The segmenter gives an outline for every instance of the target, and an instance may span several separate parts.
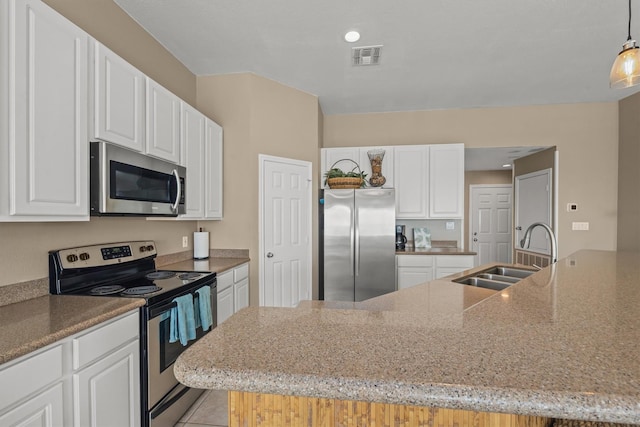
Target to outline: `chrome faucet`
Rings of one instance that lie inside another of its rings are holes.
[[[533,229],[538,226],[542,227],[546,230],[549,235],[551,242],[551,264],[557,262],[557,241],[554,233],[550,226],[545,223],[541,222],[535,222],[530,225],[527,229],[522,240],[520,242],[521,248],[525,249],[529,247],[530,243],[531,234]]]

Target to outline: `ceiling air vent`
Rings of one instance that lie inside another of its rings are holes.
[[[377,46],[357,47],[352,48],[352,65],[356,66],[373,65],[379,65],[380,59],[382,44]]]

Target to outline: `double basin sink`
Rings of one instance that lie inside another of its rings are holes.
[[[504,289],[535,273],[537,271],[508,266],[495,266],[484,270],[480,271],[472,275],[453,280],[454,282],[499,291]]]

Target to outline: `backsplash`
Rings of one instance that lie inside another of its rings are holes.
[[[409,244],[413,244],[413,228],[424,227],[428,228],[431,234],[431,240],[448,241],[453,241],[457,242],[457,247],[461,247],[460,241],[461,239],[461,233],[462,221],[457,219],[458,220],[412,220],[396,219],[396,225],[405,225],[407,239]],[[454,222],[454,230],[446,230],[446,222]]]

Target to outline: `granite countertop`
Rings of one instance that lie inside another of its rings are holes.
[[[69,295],[49,295],[48,277],[18,284],[0,287],[0,364],[7,362],[129,311],[144,305],[146,300],[137,298],[73,296]],[[236,250],[212,249],[210,259],[199,261],[190,259],[191,252],[166,255],[157,258],[156,263],[159,269],[184,271],[211,271],[219,273],[249,261],[248,250]]]
[[[181,355],[174,367],[177,378],[186,385],[194,387],[439,407],[587,420],[640,423],[640,365],[638,357],[640,322],[637,309],[640,304],[640,253],[631,253],[583,250],[536,273],[503,291],[494,292],[439,280],[409,288],[362,303],[347,303],[343,306],[320,302],[302,303],[299,308],[249,307],[237,313]]]
[[[43,295],[39,297],[7,305],[0,306],[0,364],[7,362],[74,334],[144,305],[145,299],[133,298],[74,296]]]

